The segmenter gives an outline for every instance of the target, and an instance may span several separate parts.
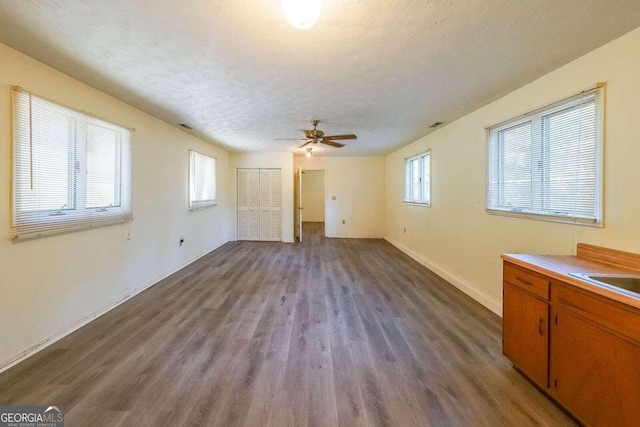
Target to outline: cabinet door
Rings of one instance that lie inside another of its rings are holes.
[[[550,374],[551,394],[588,426],[637,426],[640,420],[640,347],[632,342],[617,335],[561,307],[554,307],[552,311]]]
[[[503,352],[520,370],[541,387],[548,388],[548,330],[549,304],[535,297],[531,294],[508,282],[504,282],[503,293]]]

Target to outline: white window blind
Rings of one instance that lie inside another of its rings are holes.
[[[190,186],[189,195],[189,209],[195,209],[208,206],[216,205],[216,159],[199,153],[195,151],[190,151],[190,177],[189,182]]]
[[[12,89],[13,123],[13,162],[12,227],[14,240],[25,239],[123,222],[131,219],[130,131],[124,128],[53,103],[17,88]]]
[[[404,203],[420,204],[430,206],[430,151],[405,159],[405,190]]]
[[[570,98],[489,128],[488,155],[488,198],[487,207],[489,212],[565,222],[599,225],[602,219],[602,170],[601,165],[603,138],[603,86],[599,86]]]

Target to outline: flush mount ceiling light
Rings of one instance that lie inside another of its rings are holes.
[[[283,10],[287,19],[292,26],[298,29],[307,29],[312,27],[318,20],[321,12],[322,6],[321,0],[283,0]]]
[[[307,155],[306,153],[306,157],[311,157],[312,155],[313,148],[311,147],[310,147],[306,149]]]

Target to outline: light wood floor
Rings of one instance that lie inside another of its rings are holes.
[[[573,425],[569,419],[513,369],[501,353],[501,319],[382,240],[324,239],[322,224],[308,223],[303,244],[231,242],[208,255],[31,358],[0,375],[0,405],[35,404],[65,406],[67,426],[286,426],[383,425],[408,426],[484,426]]]

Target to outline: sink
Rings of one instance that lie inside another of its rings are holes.
[[[595,273],[570,273],[570,275],[587,281],[594,284],[610,288],[636,297],[640,297],[640,275],[601,274]]]

